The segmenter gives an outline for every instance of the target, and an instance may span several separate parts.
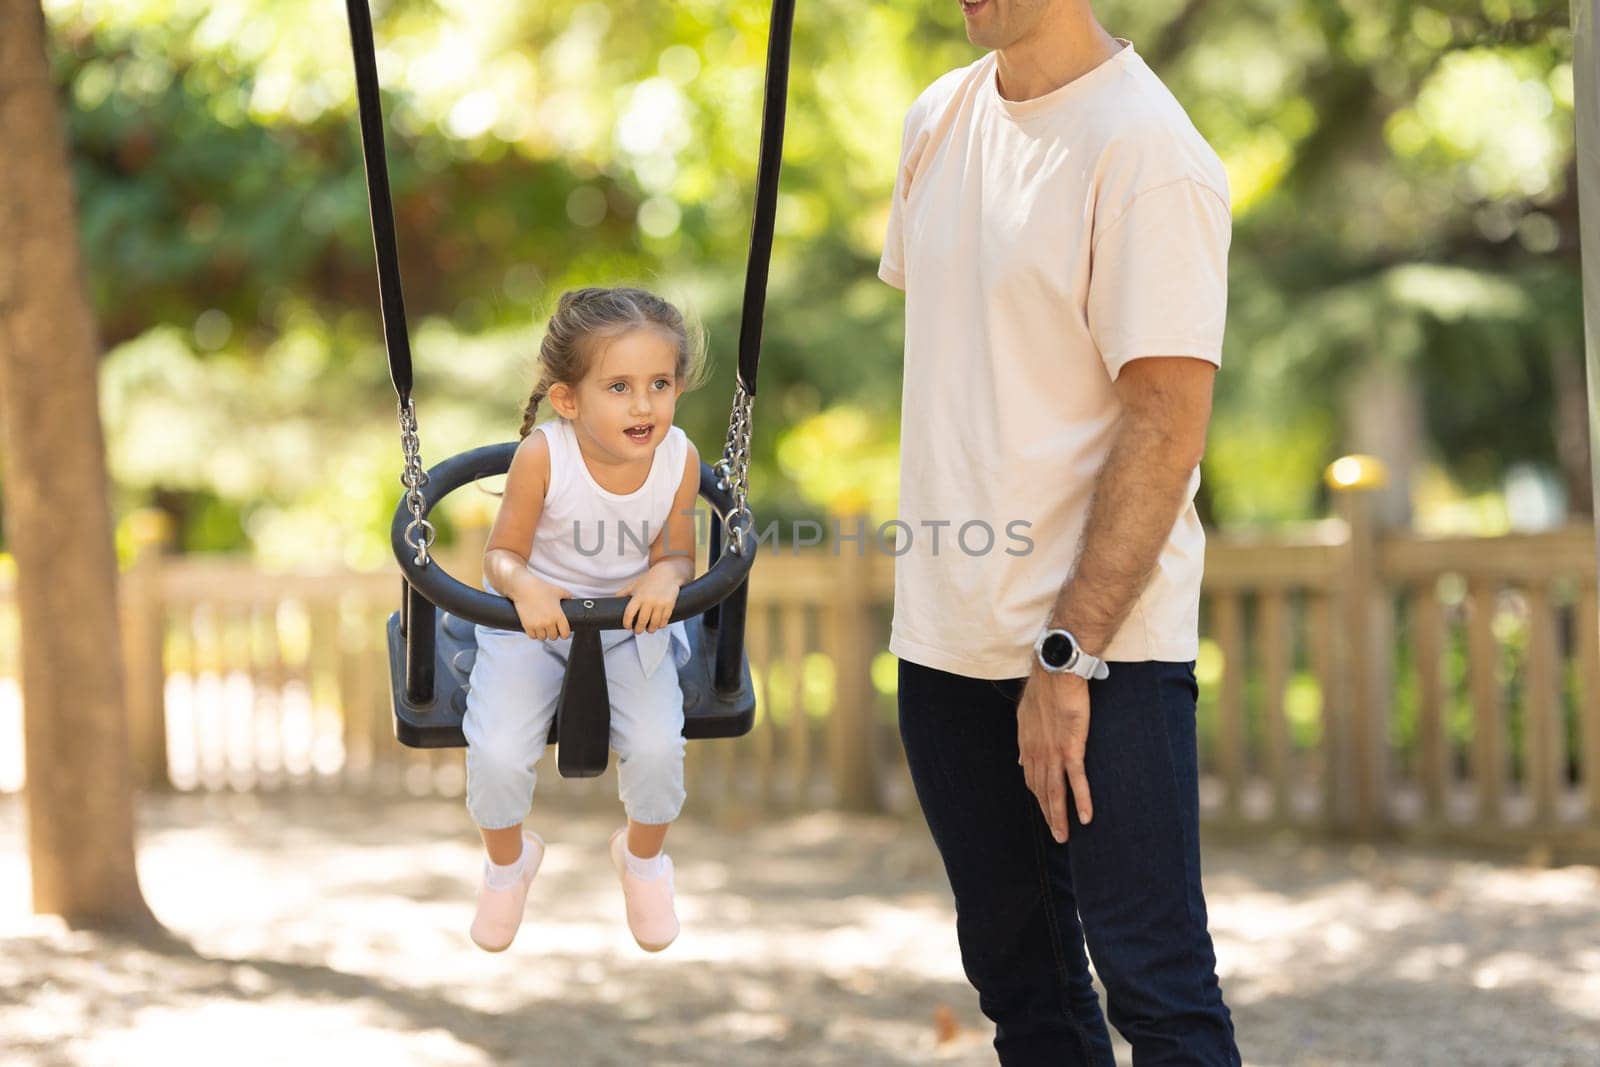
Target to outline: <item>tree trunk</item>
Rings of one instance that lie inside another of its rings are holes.
[[[1375,517],[1386,529],[1408,529],[1412,524],[1411,491],[1415,473],[1423,459],[1425,433],[1422,397],[1409,367],[1378,358],[1364,367],[1350,386],[1345,399],[1346,437],[1349,451],[1372,454],[1384,461],[1389,471],[1389,486],[1372,494]]]
[[[1594,515],[1593,478],[1584,357],[1568,348],[1557,346],[1550,351],[1556,406],[1556,450],[1562,484],[1567,496],[1569,517],[1591,519]]]
[[[1600,61],[1600,4],[1595,0],[1573,0],[1575,107],[1577,141],[1575,155],[1580,187],[1580,222],[1583,264],[1582,274],[1586,316],[1588,398],[1594,514],[1600,518],[1600,172],[1600,91],[1600,80],[1594,65]]]
[[[0,0],[0,126],[7,144],[0,154],[0,449],[4,452],[6,537],[18,564],[28,823],[34,911],[61,915],[74,925],[143,925],[153,922],[138,885],[134,859],[132,797],[116,599],[116,569],[97,393],[97,341],[83,278],[62,124],[47,69],[44,18],[37,0]]]

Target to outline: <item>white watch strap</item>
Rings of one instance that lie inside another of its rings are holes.
[[[1070,673],[1089,680],[1103,680],[1109,677],[1109,669],[1105,662],[1079,649],[1078,663],[1069,669]]]

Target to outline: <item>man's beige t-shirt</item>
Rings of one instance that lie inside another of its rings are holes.
[[[890,650],[904,660],[966,676],[998,680],[1030,673],[1033,643],[1075,561],[1095,479],[1108,453],[1121,407],[1113,382],[1127,362],[1143,357],[1186,355],[1221,365],[1231,222],[1226,172],[1183,110],[1129,43],[1115,57],[1045,96],[1014,103],[998,95],[995,54],[942,76],[910,108],[879,277],[906,292],[901,475],[894,611]],[[1109,647],[1092,651],[1110,661],[1191,661],[1198,653],[1198,610],[1205,538],[1192,501],[1200,478],[1198,468],[1152,579]]]

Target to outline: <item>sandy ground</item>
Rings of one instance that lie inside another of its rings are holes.
[[[648,957],[629,940],[603,845],[616,817],[591,809],[548,815],[539,825],[551,846],[517,944],[499,957],[479,953],[465,937],[479,861],[459,802],[316,797],[176,796],[144,802],[140,872],[147,899],[175,936],[169,941],[133,941],[80,932],[29,914],[21,806],[0,799],[0,1062],[7,1064],[467,1064],[854,1065],[994,1063],[987,1026],[959,969],[950,901],[936,857],[921,824],[823,814],[748,825],[687,821],[674,830],[684,934],[665,955]],[[1210,843],[1206,874],[1223,980],[1249,1065],[1600,1065],[1600,871],[1585,866],[1542,870],[1419,850],[1302,844],[1276,840]]]

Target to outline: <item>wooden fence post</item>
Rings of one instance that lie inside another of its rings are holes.
[[[123,646],[130,755],[135,788],[147,790],[165,789],[169,786],[164,695],[165,681],[165,606],[162,588],[162,566],[170,541],[170,522],[164,512],[147,508],[128,518],[134,547],[134,561],[122,577],[122,610]]]
[[[829,716],[828,745],[836,802],[842,810],[873,813],[881,808],[874,740],[875,693],[870,674],[872,653],[877,643],[870,638],[870,570],[876,555],[870,524],[865,516],[834,517],[836,531],[845,533],[843,537],[835,536],[828,550],[836,579],[831,595],[829,647],[835,670],[835,701]]]
[[[1237,590],[1220,590],[1210,596],[1212,633],[1222,652],[1223,672],[1217,708],[1218,716],[1214,754],[1216,768],[1224,786],[1223,813],[1228,820],[1238,820],[1243,814],[1246,777],[1246,715],[1245,700],[1247,663],[1242,596]]]
[[[1346,825],[1367,836],[1387,822],[1386,781],[1392,647],[1392,612],[1385,601],[1380,568],[1380,526],[1375,505],[1377,492],[1388,484],[1387,469],[1381,460],[1370,456],[1345,456],[1328,466],[1326,482],[1335,492],[1338,507],[1350,530],[1345,556],[1346,568],[1339,610],[1342,653],[1336,657],[1346,681],[1342,689],[1349,697],[1342,723],[1336,716],[1325,723],[1326,739],[1339,747],[1332,766],[1338,769],[1341,781],[1335,795],[1341,802],[1329,813],[1335,823]]]

